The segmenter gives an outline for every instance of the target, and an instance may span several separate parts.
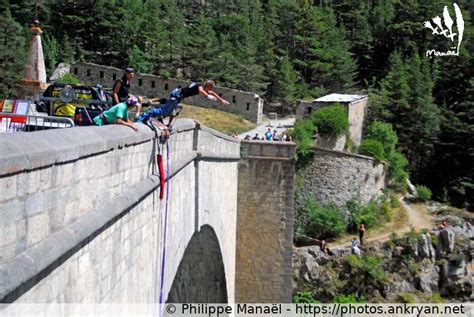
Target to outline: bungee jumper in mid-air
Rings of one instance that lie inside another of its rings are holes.
[[[170,126],[173,120],[176,115],[176,110],[180,101],[187,97],[198,95],[198,94],[208,99],[216,101],[226,105],[230,103],[222,98],[216,93],[213,90],[216,84],[211,80],[206,80],[203,84],[197,83],[192,83],[186,87],[182,88],[176,88],[171,91],[169,99],[165,100],[164,106],[159,107],[155,107],[147,111],[140,116],[136,121],[139,122],[147,123],[150,118],[163,117],[170,116],[168,127]]]

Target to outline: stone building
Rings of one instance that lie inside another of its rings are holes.
[[[368,105],[368,95],[360,95],[340,94],[334,93],[316,99],[312,102],[308,102],[300,101],[297,106],[296,113],[296,118],[298,119],[309,115],[317,109],[323,107],[332,105],[336,103],[344,105],[347,109],[350,126],[349,130],[350,136],[355,146],[359,146],[361,142],[362,136],[363,125]],[[335,150],[343,150],[346,142],[346,136],[341,136],[336,140],[330,139],[321,141],[318,146]]]

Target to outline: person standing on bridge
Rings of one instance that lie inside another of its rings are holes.
[[[216,84],[211,80],[207,80],[202,84],[196,83],[192,83],[186,87],[182,88],[176,88],[171,91],[170,97],[167,101],[164,107],[154,108],[149,110],[142,115],[138,118],[137,122],[141,122],[146,123],[150,117],[167,116],[172,116],[173,112],[176,108],[181,100],[187,97],[198,95],[198,94],[211,100],[220,102],[225,105],[229,105],[229,102],[222,98],[216,93],[213,90]],[[170,122],[173,121],[171,117]]]
[[[130,84],[135,75],[135,70],[131,67],[127,67],[123,76],[114,83],[112,96],[113,98],[113,105],[115,105],[121,102],[124,102],[129,95]]]
[[[141,99],[135,96],[131,95],[125,101],[114,106],[108,110],[103,112],[92,120],[99,126],[111,124],[120,124],[125,125],[130,127],[136,131],[138,131],[138,127],[129,119],[128,112],[128,107],[132,107],[136,106],[138,108],[141,104]]]

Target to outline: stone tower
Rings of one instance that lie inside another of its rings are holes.
[[[42,93],[48,86],[46,82],[46,71],[42,46],[41,39],[42,31],[39,24],[39,21],[35,20],[30,30],[32,35],[29,48],[28,57],[25,65],[23,78],[16,87],[16,94],[18,98],[25,99],[37,100],[41,97]]]

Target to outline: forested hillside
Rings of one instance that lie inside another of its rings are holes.
[[[0,67],[0,94],[5,96],[10,94],[12,85],[21,76],[22,64],[27,51],[29,23],[37,16],[42,23],[45,55],[49,76],[59,61],[71,62],[80,60],[119,67],[130,65],[142,72],[177,78],[197,80],[213,77],[220,85],[259,93],[269,102],[279,103],[290,108],[298,98],[309,98],[332,92],[370,92],[373,119],[384,120],[392,124],[398,135],[400,149],[408,158],[411,177],[416,183],[424,183],[432,189],[438,199],[447,200],[456,205],[472,208],[474,193],[474,127],[473,30],[471,19],[474,13],[474,2],[467,0],[456,1],[462,11],[465,28],[459,56],[426,57],[426,49],[449,49],[449,38],[434,35],[423,23],[437,16],[442,17],[445,4],[454,20],[453,2],[440,0],[396,1],[357,0],[353,1],[323,0],[319,1],[299,0],[184,1],[174,0],[84,0],[80,1],[28,0],[0,1]]]

